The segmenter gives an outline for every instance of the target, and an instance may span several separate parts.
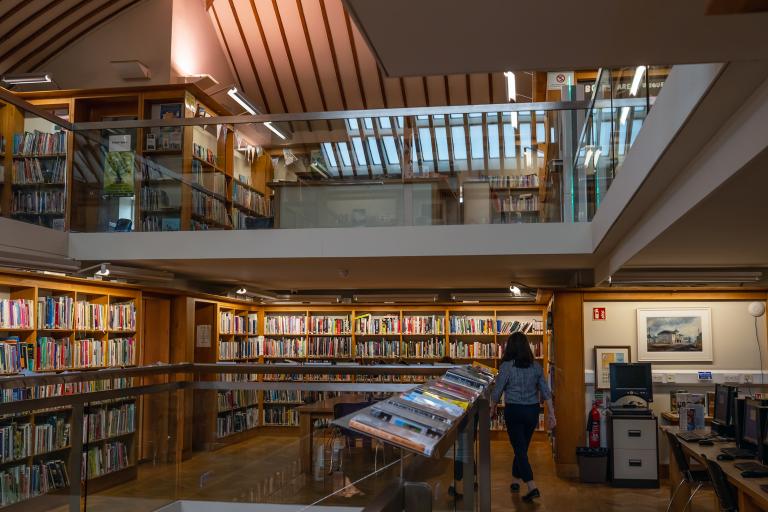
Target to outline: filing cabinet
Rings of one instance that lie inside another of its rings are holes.
[[[619,414],[609,411],[608,424],[608,439],[611,456],[609,465],[612,485],[616,487],[659,488],[658,463],[657,419],[652,413],[627,415]]]

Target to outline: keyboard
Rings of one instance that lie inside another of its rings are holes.
[[[740,448],[732,447],[730,448],[722,448],[721,451],[723,453],[729,455],[735,459],[750,459],[756,457],[756,451],[752,450]]]
[[[711,437],[711,433],[707,431],[686,431],[677,433],[677,437],[687,442],[694,442],[699,441],[704,439],[708,439]]]
[[[768,466],[766,466],[756,462],[741,462],[733,465],[739,470],[742,471],[751,471],[764,472],[768,472]]]

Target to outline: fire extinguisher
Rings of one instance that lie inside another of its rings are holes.
[[[601,443],[601,414],[597,402],[593,402],[593,405],[589,415],[588,424],[588,433],[589,441],[588,443],[590,448],[599,448]]]

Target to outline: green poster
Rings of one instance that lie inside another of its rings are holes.
[[[133,151],[115,151],[106,153],[104,169],[104,190],[106,195],[117,196],[132,196],[134,192],[134,162],[135,160]]]

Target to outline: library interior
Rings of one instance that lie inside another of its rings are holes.
[[[0,512],[282,512],[607,511],[768,511],[768,172],[768,0],[611,1],[307,0],[0,0]]]

